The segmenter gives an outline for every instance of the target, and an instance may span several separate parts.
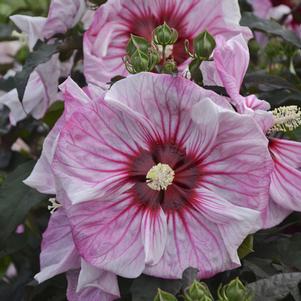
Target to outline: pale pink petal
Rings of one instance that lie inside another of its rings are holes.
[[[270,140],[269,147],[273,155],[277,156],[282,161],[291,166],[295,168],[300,168],[301,166],[301,143],[296,141],[288,140],[284,139],[270,138]]]
[[[88,105],[93,102],[92,98],[87,95],[69,76],[59,87],[59,88],[62,93],[65,103],[64,118],[67,120],[74,112],[79,111],[80,111],[81,107]]]
[[[187,207],[183,210],[171,212],[167,215],[168,231],[168,236],[165,251],[159,262],[155,265],[147,265],[144,271],[145,274],[151,275],[156,277],[172,279],[176,278],[181,279],[183,271],[190,266],[199,269],[199,277],[203,279],[208,278],[219,272],[235,268],[239,265],[233,262],[230,258],[223,240],[222,235],[216,224],[212,222],[193,208]]]
[[[245,98],[246,104],[247,107],[252,109],[255,110],[270,110],[271,107],[269,103],[263,100],[258,99],[256,96],[257,95],[250,95]]]
[[[248,0],[248,2],[252,5],[255,16],[256,15],[259,17],[266,19],[268,16],[269,12],[273,5],[272,4],[271,0]]]
[[[46,18],[42,17],[35,17],[24,15],[12,15],[14,16],[10,16],[10,18],[16,25],[21,31],[27,34],[28,44],[30,49],[32,50],[36,43],[39,39],[43,40],[44,38],[43,33],[42,35],[43,26],[44,28],[46,22]]]
[[[272,199],[275,203],[288,210],[297,211],[301,211],[301,191],[300,187],[301,183],[301,172],[293,167],[292,167],[277,157],[277,155],[273,154],[274,158],[274,170],[272,174],[271,179],[270,194]]]
[[[141,224],[143,213],[142,208],[138,207],[130,191],[119,196],[113,195],[104,199],[82,203],[71,207],[68,214],[72,225],[73,236],[78,250],[81,256],[85,261],[98,268],[108,270],[121,276],[131,278],[138,277],[144,269],[145,263],[145,259],[144,248],[141,237]]]
[[[115,104],[99,103],[94,103],[91,107],[83,108],[81,112],[75,112],[65,125],[60,134],[55,156],[53,167],[56,177],[60,180],[62,185],[66,191],[69,199],[74,203],[90,200],[101,196],[108,192],[112,193],[115,189],[120,191],[120,185],[125,190],[134,184],[126,180],[128,175],[127,170],[128,164],[133,156],[142,150],[148,149],[150,143],[156,136],[147,122],[132,111],[122,108],[118,108]]]
[[[20,41],[7,41],[3,42],[0,42],[0,64],[12,64],[14,61],[14,57],[17,53],[19,49],[20,49],[22,45],[21,45]]]
[[[208,156],[202,163],[203,182],[205,186],[221,195],[235,205],[260,210],[267,206],[268,198],[268,189],[270,180],[269,176],[273,168],[272,159],[268,150],[268,141],[264,134],[259,127],[254,126],[254,121],[252,117],[247,115],[241,115],[237,113],[225,110],[220,116],[220,129],[212,150]]]
[[[236,103],[239,99],[238,98],[240,95],[240,89],[243,79],[248,67],[249,63],[249,52],[247,43],[244,39],[242,35],[238,35],[228,41],[222,46],[215,49],[213,56],[214,60],[217,71],[222,82],[232,101]]]
[[[80,292],[84,289],[90,287],[97,288],[102,291],[110,294],[113,296],[120,297],[120,294],[116,275],[110,272],[105,271],[97,268],[87,263],[83,260],[81,260],[81,265],[76,292]]]
[[[223,241],[231,259],[234,263],[241,264],[237,253],[237,250],[247,235],[255,232],[260,229],[260,224],[259,220],[260,216],[260,212],[255,210],[234,205],[228,200],[224,199],[222,195],[219,195],[207,189],[201,188],[197,190],[197,194],[195,198],[197,201],[194,206],[199,211],[209,220],[216,224],[222,235]]]
[[[202,74],[203,78],[203,82],[205,86],[218,86],[223,87],[223,83],[216,69],[216,66],[214,61],[203,61],[200,67]]]
[[[57,100],[58,92],[58,88],[57,88],[60,75],[60,71],[58,55],[54,55],[48,62],[39,65],[31,75],[26,88],[23,101],[24,108],[27,113],[32,115],[36,119],[42,118],[51,104]]]
[[[153,265],[159,261],[163,254],[165,248],[167,237],[167,228],[166,215],[161,208],[157,210],[145,210],[142,220],[141,226],[141,230],[142,238],[145,250],[145,260],[146,264]]]
[[[119,297],[111,294],[98,288],[93,287],[89,287],[85,288],[79,292],[75,292],[78,284],[79,270],[73,270],[66,273],[68,284],[67,293],[67,297],[68,301],[97,301],[95,300],[104,301],[111,301],[115,300]]]
[[[69,29],[75,26],[83,15],[86,10],[86,5],[84,0],[52,0],[50,6],[48,16],[42,32],[43,36],[48,39],[54,35],[60,33],[65,33]]]
[[[188,154],[195,153],[198,155],[203,155],[210,150],[211,145],[215,139],[218,128],[218,113],[219,107],[213,103],[216,99],[211,92],[201,88],[193,83],[181,77],[174,77],[149,73],[142,73],[117,82],[108,92],[105,97],[106,102],[120,102],[124,104],[143,115],[148,119],[159,134],[160,141],[172,141],[184,147]],[[219,98],[221,104],[227,101]]]
[[[77,110],[81,110],[82,106],[89,105],[92,101],[78,86],[70,77],[64,83],[59,86],[61,90],[65,101],[65,110],[63,115],[57,122],[44,141],[42,153],[40,158],[36,164],[31,174],[24,182],[27,185],[31,187],[36,189],[42,193],[49,194],[56,194],[56,188],[55,181],[53,173],[51,166],[54,156],[57,145],[58,140],[61,129],[70,116]]]
[[[43,146],[42,153],[33,170],[29,177],[22,182],[27,185],[38,190],[39,192],[47,194],[56,194],[55,180],[51,166],[51,162],[53,161],[54,154],[57,144],[57,142],[62,125],[64,122],[62,117],[57,122],[48,135],[44,141]]]
[[[10,111],[9,117],[11,125],[16,125],[19,121],[24,119],[27,115],[24,110],[20,101],[19,102],[18,94],[16,89],[13,89],[0,97],[0,105],[4,105],[8,107]]]
[[[47,230],[44,232],[43,237],[40,259],[41,271],[34,277],[38,282],[42,282],[68,270],[78,268],[80,264],[79,256],[75,248],[71,232],[71,228],[64,209],[60,207],[50,218]]]
[[[262,216],[263,226],[262,224],[263,229],[268,229],[280,224],[285,218],[293,212],[292,210],[286,209],[281,206],[277,204],[271,199],[268,205],[264,211],[263,209]]]
[[[270,19],[278,20],[280,21],[285,15],[289,15],[291,12],[291,8],[289,6],[282,4],[280,5],[279,5],[270,9],[267,18]],[[292,16],[290,21],[289,19],[290,23],[292,20]],[[288,21],[287,19],[286,22]]]

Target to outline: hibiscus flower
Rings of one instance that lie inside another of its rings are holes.
[[[225,87],[230,97],[229,101],[235,106],[238,112],[252,116],[256,121],[263,131],[270,138],[269,147],[274,163],[274,169],[271,176],[270,197],[270,201],[267,207],[263,212],[262,219],[265,228],[273,227],[278,224],[293,211],[301,211],[300,193],[301,193],[299,182],[301,178],[300,167],[301,143],[282,139],[275,139],[269,131],[277,121],[270,110],[270,105],[265,101],[259,99],[254,95],[250,95],[245,97],[240,94],[240,88],[249,63],[249,57],[248,46],[240,35],[231,39],[224,44],[219,42],[213,54],[213,62],[204,62],[201,67],[205,75],[204,80],[206,85],[217,85]],[[283,121],[293,122],[295,126],[300,124],[300,112],[294,113],[296,109],[292,108],[288,113],[281,109],[279,118]]]
[[[128,73],[122,60],[126,55],[126,48],[131,34],[141,36],[151,42],[152,37],[152,33],[155,28],[165,22],[178,32],[178,40],[169,51],[170,54],[174,59],[180,70],[184,70],[188,66],[189,57],[185,51],[184,46],[184,41],[187,40],[191,42],[197,35],[206,30],[213,36],[223,36],[227,39],[239,33],[243,33],[246,39],[252,37],[251,31],[248,28],[239,26],[240,16],[238,1],[234,0],[190,0],[186,1],[176,0],[139,1],[133,0],[109,0],[97,10],[92,24],[89,30],[85,33],[84,42],[84,67],[85,75],[88,81],[103,86],[112,79],[116,75],[126,76]]]
[[[53,151],[47,162],[53,174],[57,193],[69,219],[77,252],[85,262],[99,269],[130,278],[137,277],[142,273],[165,278],[181,278],[182,272],[188,267],[197,267],[201,278],[209,277],[221,271],[237,267],[240,263],[237,254],[237,249],[245,237],[259,229],[261,225],[259,220],[260,212],[267,204],[272,162],[267,147],[267,139],[250,116],[243,116],[233,111],[227,101],[213,92],[205,90],[184,78],[146,73],[142,73],[117,82],[106,94],[104,100],[91,102],[75,109],[61,124],[55,143],[48,150]],[[65,94],[69,99],[83,97],[83,92],[73,84],[65,87]],[[35,184],[31,176],[31,187]]]

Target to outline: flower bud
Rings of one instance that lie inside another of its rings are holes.
[[[195,280],[192,284],[191,286],[186,289],[185,288],[184,300],[187,301],[213,301],[213,298],[206,284]]]
[[[173,74],[177,72],[177,66],[175,61],[171,59],[169,60],[167,60],[163,66],[162,71],[164,73],[169,74]]]
[[[178,34],[176,30],[175,29],[170,27],[164,21],[164,24],[157,27],[155,29],[153,32],[153,41],[156,45],[160,45],[164,46],[171,45],[175,44],[178,38]]]
[[[148,54],[143,52],[139,50],[136,50],[129,59],[129,62],[132,68],[132,72],[130,73],[137,73],[145,71],[149,71],[149,59]]]
[[[138,50],[141,52],[147,53],[150,47],[150,45],[148,41],[142,37],[131,34],[127,47],[127,53],[130,57]]]
[[[222,287],[223,286],[220,287],[218,291],[218,295],[219,301],[251,301],[252,297],[251,293],[243,284],[239,279],[240,278],[236,278],[226,285]]]
[[[177,298],[171,294],[167,292],[163,291],[160,289],[159,288],[156,297],[155,295],[154,301],[177,301]]]
[[[213,51],[216,46],[216,43],[214,37],[210,35],[207,31],[205,31],[200,34],[194,39],[193,44],[194,48],[195,56],[200,59],[209,59]]]
[[[160,61],[160,57],[159,55],[154,48],[150,48],[147,52],[142,51],[138,49],[130,56],[128,55],[125,60],[125,64],[128,71],[133,74],[146,71],[147,72],[153,70],[156,65]]]

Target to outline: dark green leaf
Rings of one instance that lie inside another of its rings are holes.
[[[140,277],[134,280],[130,290],[132,294],[132,301],[152,301],[156,295],[159,288],[165,291],[175,295],[179,292],[182,286],[182,280],[171,280],[156,278],[149,276],[145,275],[141,275]]]
[[[301,48],[301,40],[291,31],[285,28],[278,23],[272,20],[268,20],[262,19],[258,17],[251,13],[248,12],[243,14],[240,24],[244,26],[247,26],[254,30],[262,31],[263,32],[281,37],[286,41],[298,47],[299,48]]]
[[[0,24],[0,41],[16,40],[14,39],[16,38],[12,38],[11,35],[12,32],[14,28],[12,25],[8,24]]]
[[[37,66],[50,60],[51,58],[54,54],[59,52],[58,45],[57,43],[51,44],[47,44],[43,43],[39,40],[32,53],[30,53],[23,67],[22,71],[18,72],[15,77],[15,82],[17,89],[19,98],[21,102],[22,102],[26,87],[30,75]]]
[[[285,297],[292,292],[295,296],[299,296],[297,300],[301,300],[301,296],[298,290],[298,285],[301,280],[301,273],[285,273],[279,274],[273,276],[266,279],[260,280],[253,283],[247,285],[248,288],[253,292],[255,296],[254,301],[263,301],[261,300],[270,301],[275,301]]]
[[[25,163],[21,165],[8,176],[3,183],[0,188],[0,249],[2,249],[7,239],[15,230],[18,225],[23,222],[27,214],[31,208],[39,203],[46,197],[25,185],[22,181],[28,177],[34,165],[34,161],[30,161]]]

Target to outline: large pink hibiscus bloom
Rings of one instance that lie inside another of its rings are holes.
[[[210,277],[218,272],[239,266],[237,249],[245,237],[260,228],[259,213],[267,204],[272,163],[267,146],[267,139],[252,118],[234,112],[223,98],[210,91],[205,90],[182,78],[148,73],[143,73],[115,83],[101,103],[94,102],[74,112],[60,130],[52,166],[56,182],[65,195],[74,204],[67,209],[76,248],[83,260],[93,266],[126,277],[136,277],[142,273],[167,278],[180,278],[184,269],[191,266],[200,269],[199,277]]]
[[[131,34],[142,36],[150,41],[152,37],[152,33],[155,28],[165,22],[170,26],[176,29],[180,35],[178,41],[173,47],[172,54],[180,69],[183,70],[187,65],[188,56],[184,49],[184,42],[186,38],[190,41],[200,33],[206,30],[216,37],[223,36],[227,39],[238,33],[243,33],[246,39],[253,36],[248,28],[239,26],[240,16],[239,6],[237,0],[189,0],[185,1],[177,0],[158,0],[154,1],[134,0],[110,0],[99,8],[95,15],[94,20],[89,30],[86,32],[84,40],[84,67],[85,75],[88,81],[99,85],[103,85],[116,75],[121,75],[126,76],[128,73],[124,65],[123,60],[126,54],[126,47]]]

